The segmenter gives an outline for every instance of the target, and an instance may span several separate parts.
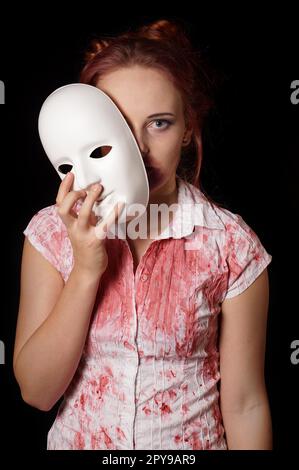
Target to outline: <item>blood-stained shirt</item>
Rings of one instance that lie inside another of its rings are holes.
[[[218,325],[222,302],[241,293],[253,283],[272,260],[257,235],[245,222],[242,217],[209,201],[200,190],[177,176],[178,202],[171,224],[147,247],[134,274],[133,258],[127,240],[121,237],[107,238],[105,242],[109,260],[107,268],[100,281],[84,349],[78,368],[64,395],[55,420],[48,434],[47,450],[66,449],[125,450],[129,449],[198,450],[216,449],[225,450],[227,446],[219,403],[219,377]],[[42,209],[33,216],[24,232],[32,244],[61,274],[63,281],[67,281],[73,266],[73,252],[66,228],[53,205]]]

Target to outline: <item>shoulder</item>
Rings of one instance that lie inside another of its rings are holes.
[[[29,221],[23,233],[34,246],[41,251],[46,252],[44,251],[56,253],[60,251],[67,237],[67,232],[66,228],[58,214],[55,204],[38,210]]]
[[[58,216],[56,205],[51,205],[38,210],[33,216],[29,222],[23,233],[28,239],[36,250],[38,250],[62,275],[65,281],[67,278],[71,269],[73,260],[71,243],[68,236],[67,230],[59,215]]]
[[[49,235],[54,232],[61,232],[61,233],[65,232],[66,228],[58,214],[57,211],[56,205],[51,205],[46,207],[42,208],[35,213],[30,220],[24,232],[35,231],[41,233],[46,231]]]
[[[244,220],[243,216],[219,205],[212,202],[199,189],[188,183],[184,183],[186,193],[183,201],[192,203],[191,208],[193,213],[195,229],[191,236],[192,240],[197,239],[214,248],[221,251],[222,256],[235,256],[239,258],[245,256],[249,256],[249,253],[254,253],[258,256],[262,256],[269,258],[260,238],[250,224]]]
[[[229,239],[230,238],[236,236],[240,236],[245,238],[249,241],[251,241],[257,237],[256,233],[253,229],[251,225],[245,221],[242,215],[238,213],[232,211],[209,202],[209,210],[214,212],[216,214],[222,228],[225,232]]]
[[[199,267],[198,272],[212,274],[217,280],[224,279],[225,287],[222,293],[222,298],[229,298],[241,293],[258,277],[271,261],[272,257],[266,250],[257,234],[241,215],[210,201],[199,189],[185,182],[181,187],[179,202],[190,204],[183,212],[187,214],[186,224],[189,234],[185,239],[185,250],[191,250],[190,256],[195,258],[195,265]],[[190,220],[191,214],[193,218],[191,225]]]
[[[256,234],[252,228],[244,219],[241,215],[219,205],[209,200],[201,190],[189,183],[183,182],[185,189],[185,193],[184,202],[188,202],[194,206],[194,214],[196,215],[195,224],[211,229],[217,229],[225,233],[229,236],[233,234],[239,234],[249,239],[253,238]]]

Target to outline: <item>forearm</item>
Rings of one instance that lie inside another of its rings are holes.
[[[268,401],[266,398],[250,406],[245,407],[241,410],[222,411],[223,422],[226,434],[227,444],[229,450],[272,450],[272,424]]]
[[[23,399],[32,406],[45,410],[50,409],[63,394],[74,375],[81,357],[87,334],[100,279],[100,277],[83,276],[82,273],[73,269],[53,310],[47,318],[28,340],[19,353],[14,366],[15,375],[21,389]]]

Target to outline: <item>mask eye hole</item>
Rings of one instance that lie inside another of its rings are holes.
[[[59,164],[58,171],[60,172],[64,174],[65,174],[72,170],[73,166],[69,164],[61,164],[60,166]]]
[[[110,146],[100,146],[102,147],[98,147],[90,154],[90,158],[100,158],[104,157],[111,151],[112,147]]]

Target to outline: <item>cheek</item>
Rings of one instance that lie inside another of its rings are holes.
[[[179,161],[181,152],[181,147],[178,141],[176,140],[174,141],[169,143],[167,147],[161,155],[161,166],[167,173],[171,172],[175,170]]]
[[[153,149],[153,157],[159,164],[160,162],[161,167],[166,169],[171,168],[175,165],[177,161],[180,157],[181,145],[181,141],[178,137],[178,133],[174,133],[174,135],[172,135],[167,138],[161,140],[161,142],[157,142],[156,148]]]
[[[178,139],[176,134],[175,138],[170,138],[156,142],[152,147],[149,156],[144,157],[144,161],[146,168],[149,184],[150,190],[154,189],[168,179],[170,175],[176,168],[180,158],[180,140]]]

